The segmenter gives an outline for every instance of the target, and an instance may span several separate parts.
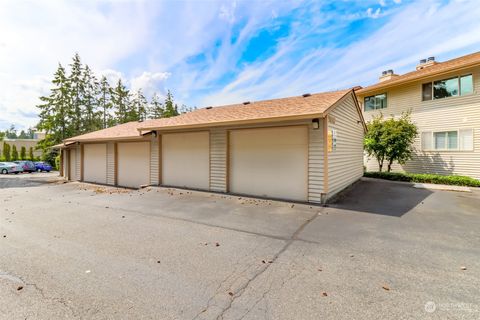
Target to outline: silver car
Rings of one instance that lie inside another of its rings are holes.
[[[23,168],[19,165],[15,163],[11,162],[0,162],[0,173],[3,174],[13,173],[17,174],[23,172]]]

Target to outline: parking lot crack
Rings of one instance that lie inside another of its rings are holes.
[[[268,270],[270,266],[274,264],[278,259],[291,245],[295,241],[296,241],[298,236],[306,226],[314,220],[319,214],[315,213],[300,226],[296,230],[284,245],[273,257],[264,267],[259,269],[255,274],[238,289],[236,293],[233,294],[232,298],[228,304],[215,319],[219,320],[223,320],[226,313],[232,308],[234,301],[240,298],[246,291],[250,284],[266,271]],[[260,302],[266,295],[271,288],[267,292],[263,294],[261,299],[257,302]],[[241,320],[246,314],[240,318]]]

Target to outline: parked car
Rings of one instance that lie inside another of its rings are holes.
[[[17,174],[21,172],[23,172],[23,167],[15,163],[9,162],[0,162],[0,173],[4,174],[13,173]]]
[[[31,161],[14,161],[14,162],[22,167],[24,172],[29,172],[27,173],[35,172],[36,170],[35,164]]]
[[[52,166],[45,162],[35,162],[35,167],[38,172],[47,171],[45,172],[50,172],[52,170]]]

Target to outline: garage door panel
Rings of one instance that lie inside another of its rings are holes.
[[[117,145],[118,169],[117,168],[118,185],[126,187],[137,188],[141,186],[150,184],[150,142],[132,142],[130,143],[120,143]]]
[[[302,201],[307,201],[308,161],[307,153],[308,149],[308,132],[306,127],[283,127],[281,128],[251,129],[231,131],[230,136],[230,191],[237,193]]]
[[[187,133],[166,134],[162,135],[162,184],[164,185],[203,189],[209,189],[209,158],[209,132],[193,132]]]
[[[106,144],[86,144],[83,149],[84,155],[83,159],[84,169],[83,168],[84,176],[84,181],[89,182],[97,183],[106,184],[107,180],[107,151]]]

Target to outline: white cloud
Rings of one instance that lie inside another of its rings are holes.
[[[88,63],[94,70],[105,70],[130,55],[145,44],[150,32],[147,25],[151,18],[151,14],[136,3],[119,2],[114,4],[106,1],[99,3],[91,1],[71,2],[49,1],[12,1],[0,1],[0,85],[0,121],[5,122],[14,122],[21,127],[34,126],[38,120],[33,117],[24,117],[20,111],[30,115],[37,112],[35,105],[39,103],[38,97],[48,92],[49,82],[59,62],[67,65],[75,52],[79,52],[84,62]]]
[[[299,51],[298,40],[301,36],[295,32],[278,46],[276,53],[266,60],[248,65],[228,84],[219,90],[203,98],[201,105],[215,105],[243,101],[302,94],[306,92],[318,92],[351,87],[358,85],[366,85],[376,82],[382,70],[393,68],[398,73],[411,72],[419,59],[434,55],[442,61],[464,54],[477,51],[480,43],[480,19],[480,8],[474,0],[461,3],[453,2],[443,6],[434,0],[408,5],[403,10],[392,13],[385,25],[365,37],[342,48],[332,47],[328,48],[320,47],[292,61],[291,54]],[[461,16],[462,20],[454,18]]]
[[[125,85],[127,81],[123,73],[119,71],[111,69],[105,69],[98,72],[96,70],[95,73],[98,78],[99,81],[103,75],[105,77],[110,85],[113,86],[117,83],[119,79],[122,79],[122,83],[123,81]]]
[[[386,5],[386,1],[384,0],[379,0],[379,5],[383,7],[387,6]]]
[[[141,89],[146,97],[149,98],[155,93],[157,93],[160,95],[165,95],[165,89],[164,85],[165,81],[171,74],[167,72],[162,72],[154,73],[148,72],[144,72],[139,76],[135,77],[131,79],[130,84],[131,90],[135,92],[139,89]]]

